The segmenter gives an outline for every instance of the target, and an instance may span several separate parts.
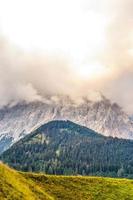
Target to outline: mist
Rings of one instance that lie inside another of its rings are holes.
[[[47,96],[64,95],[69,95],[74,99],[87,95],[93,91],[97,91],[102,93],[113,102],[119,103],[125,111],[132,115],[133,111],[133,40],[133,11],[132,13],[133,4],[133,0],[110,0],[108,1],[102,0],[97,3],[95,1],[87,3],[88,8],[96,12],[104,14],[109,20],[106,30],[106,38],[104,48],[103,48],[93,56],[96,61],[107,67],[107,73],[104,74],[96,78],[85,80],[79,76],[78,76],[71,60],[67,55],[62,54],[46,53],[33,50],[34,51],[25,51],[14,44],[5,36],[2,35],[0,41],[0,107],[11,104],[14,104],[23,101],[29,102],[36,101],[45,101]]]

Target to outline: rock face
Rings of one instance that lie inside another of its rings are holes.
[[[69,120],[92,129],[106,136],[111,136],[121,138],[129,139],[133,139],[133,121],[129,117],[120,107],[120,106],[114,103],[113,104],[107,99],[103,96],[100,100],[94,101],[90,101],[86,98],[81,102],[79,104],[75,104],[69,97],[61,97],[57,99],[56,98],[44,103],[45,102],[33,102],[28,104],[24,103],[18,104],[14,106],[10,107],[6,107],[0,110],[0,153],[6,149],[15,142],[26,135],[28,133],[45,123],[49,121],[56,120]]]

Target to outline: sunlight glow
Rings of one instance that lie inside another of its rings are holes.
[[[0,0],[0,23],[3,34],[13,43],[25,51],[41,51],[47,54],[63,55],[64,56],[72,61],[73,65],[81,65],[87,57],[92,57],[104,48],[105,40],[105,32],[107,24],[107,20],[105,16],[90,9],[87,10],[84,6],[85,0],[66,0],[68,1],[60,0],[24,0],[20,1],[16,0]],[[89,74],[89,76],[96,74],[98,75],[97,70],[100,71],[102,68],[96,65],[88,69],[88,66],[82,66],[83,70],[80,69],[80,74],[85,77]]]
[[[31,49],[36,48],[45,50],[50,51],[63,51],[72,53],[76,50],[80,52],[93,49],[102,45],[104,38],[104,33],[106,21],[103,16],[90,10],[85,11],[81,5],[81,0],[71,0],[66,1],[58,0],[57,1],[53,0],[25,0],[21,1],[15,0],[3,0],[5,1],[0,0],[0,22],[3,33],[9,37],[12,41],[21,47],[25,49]]]
[[[106,72],[107,74],[107,68],[104,66],[98,63],[93,63],[86,65],[82,65],[81,67],[77,68],[77,72],[81,78],[85,79],[89,79],[87,78],[92,79],[90,78],[94,79],[104,75]]]

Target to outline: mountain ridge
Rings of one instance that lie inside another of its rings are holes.
[[[133,139],[133,121],[129,119],[129,116],[122,110],[120,106],[114,103],[112,104],[109,100],[104,97],[98,101],[93,102],[86,98],[82,99],[84,100],[78,104],[74,104],[72,100],[68,97],[61,97],[59,98],[54,98],[50,101],[44,102],[33,102],[28,104],[24,103],[18,104],[11,107],[6,107],[0,110],[0,148],[1,152],[5,150],[9,147],[15,142],[41,125],[49,121],[56,120],[69,120],[94,130],[106,136],[119,137],[117,138]],[[8,139],[8,145],[7,141]]]

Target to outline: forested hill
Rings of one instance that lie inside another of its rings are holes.
[[[127,140],[108,137],[105,137],[85,127],[80,126],[72,122],[68,121],[53,121],[43,125],[39,128],[15,144],[8,150],[2,154],[1,158],[3,161],[16,169],[26,171],[39,171],[50,174],[54,174],[75,175],[79,174],[84,175],[96,175],[118,177],[133,177],[133,141]]]

